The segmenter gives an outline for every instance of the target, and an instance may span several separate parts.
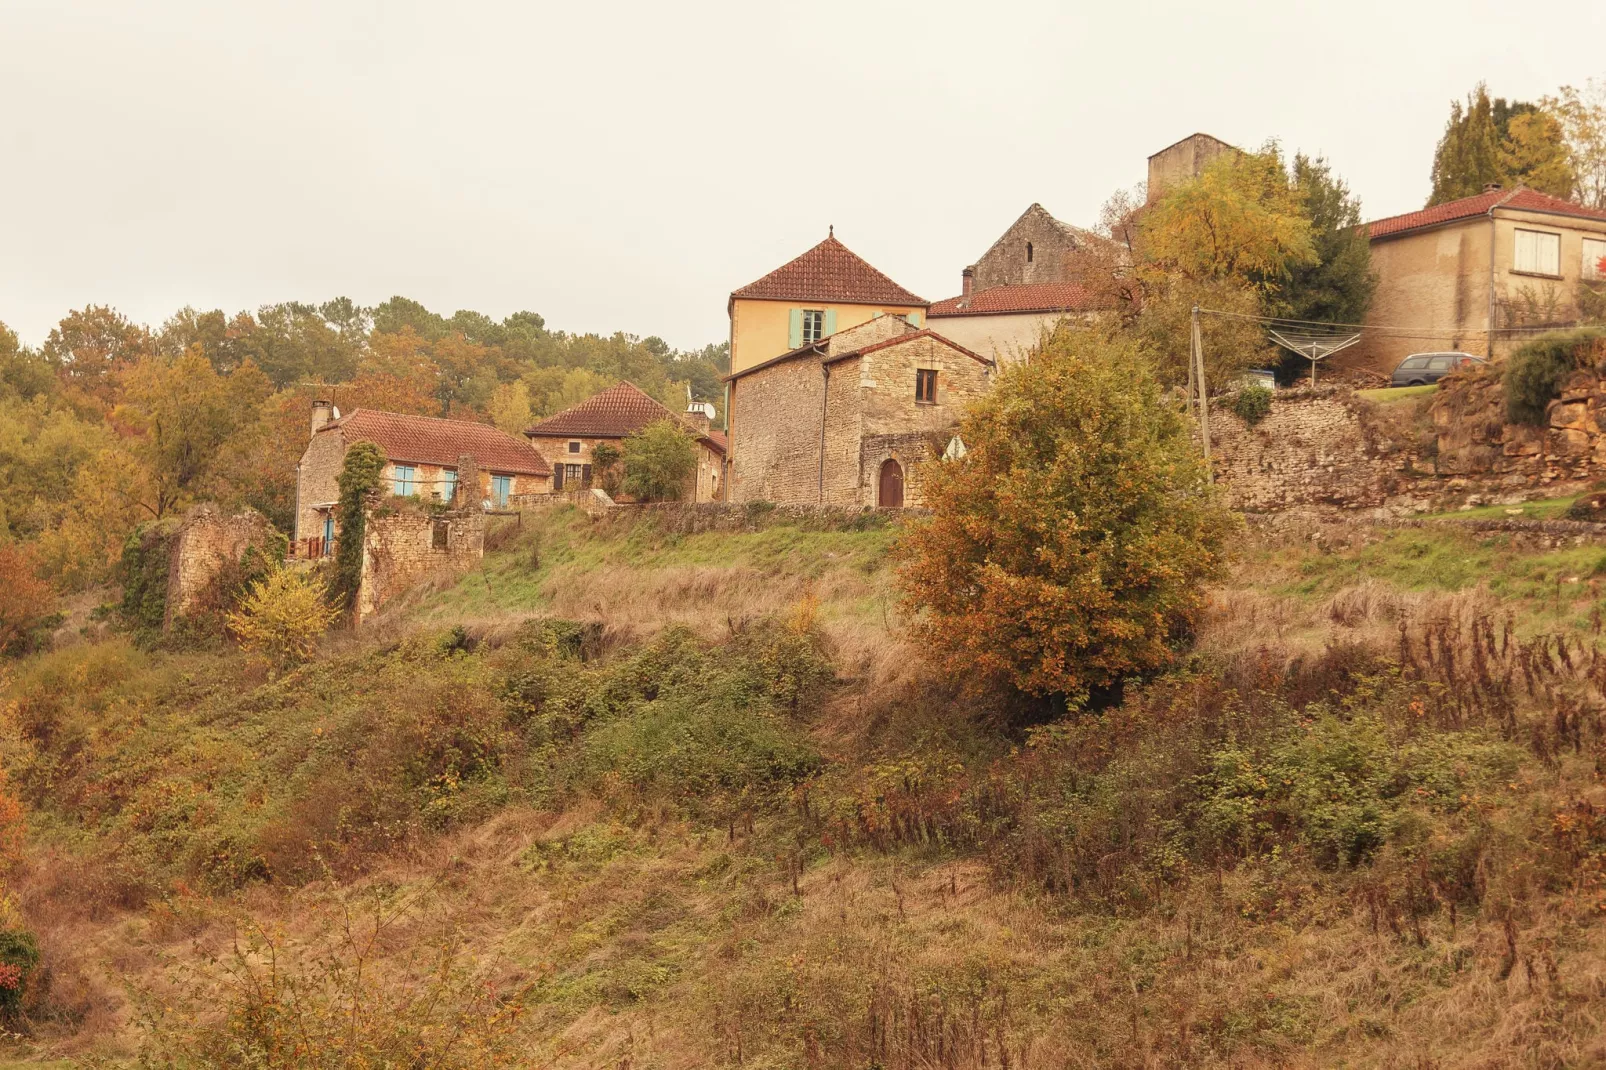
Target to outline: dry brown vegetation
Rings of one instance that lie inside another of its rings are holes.
[[[1259,543],[1214,601],[1195,653],[1097,718],[1052,721],[963,699],[926,675],[883,597],[885,530],[686,535],[649,529],[596,530],[563,516],[509,541],[478,575],[424,596],[364,639],[341,638],[313,665],[271,684],[228,653],[138,656],[116,643],[90,643],[22,665],[10,681],[4,743],[31,820],[30,850],[12,885],[50,967],[15,1058],[133,1059],[183,1066],[258,1065],[352,1065],[407,1053],[414,1065],[601,1067],[1564,1067],[1606,1060],[1598,1012],[1606,980],[1606,795],[1598,783],[1605,707],[1591,547],[1531,551],[1457,534],[1338,529]],[[814,652],[833,659],[837,681],[822,688],[807,673]]]

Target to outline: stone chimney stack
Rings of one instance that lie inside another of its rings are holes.
[[[969,297],[972,292],[974,280],[974,266],[962,269],[962,296]]]
[[[1502,190],[1502,184],[1497,181],[1484,183],[1483,191],[1486,193],[1496,192]]]
[[[334,407],[331,401],[325,400],[315,400],[312,405],[311,414],[311,434],[314,435],[334,418]]]
[[[705,402],[692,402],[684,415],[685,420],[701,433],[706,434],[710,431],[713,412],[713,407],[711,403]]]
[[[452,507],[460,510],[479,509],[483,500],[477,463],[472,454],[459,455],[457,462],[457,474]]]

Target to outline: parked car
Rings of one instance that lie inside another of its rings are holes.
[[[1442,352],[1413,354],[1404,359],[1393,372],[1390,385],[1395,387],[1434,384],[1454,370],[1488,362],[1483,358],[1460,352]]]

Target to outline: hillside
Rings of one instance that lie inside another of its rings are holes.
[[[676,532],[671,522],[555,511],[494,533],[483,568],[394,605],[370,630],[330,638],[314,663],[277,678],[230,648],[145,651],[114,635],[13,663],[0,728],[9,788],[26,809],[27,845],[13,872],[14,914],[37,934],[46,972],[6,1053],[20,1064],[203,1066],[901,1067],[1282,1066],[1432,1067],[1583,1066],[1606,1058],[1595,1002],[1606,979],[1606,792],[1601,791],[1600,547],[1539,548],[1450,528],[1294,527],[1254,535],[1184,662],[1101,712],[1067,720],[973,696],[931,678],[903,636],[887,555],[897,530],[879,516],[844,525],[754,515],[743,531]]]

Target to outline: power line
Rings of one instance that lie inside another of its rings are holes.
[[[1271,325],[1307,327],[1342,328],[1371,331],[1401,333],[1417,337],[1437,337],[1450,334],[1487,333],[1491,330],[1498,333],[1538,332],[1559,329],[1557,325],[1491,328],[1459,327],[1396,326],[1300,320],[1288,318],[1259,316],[1200,307],[1199,312],[1222,317]]]

